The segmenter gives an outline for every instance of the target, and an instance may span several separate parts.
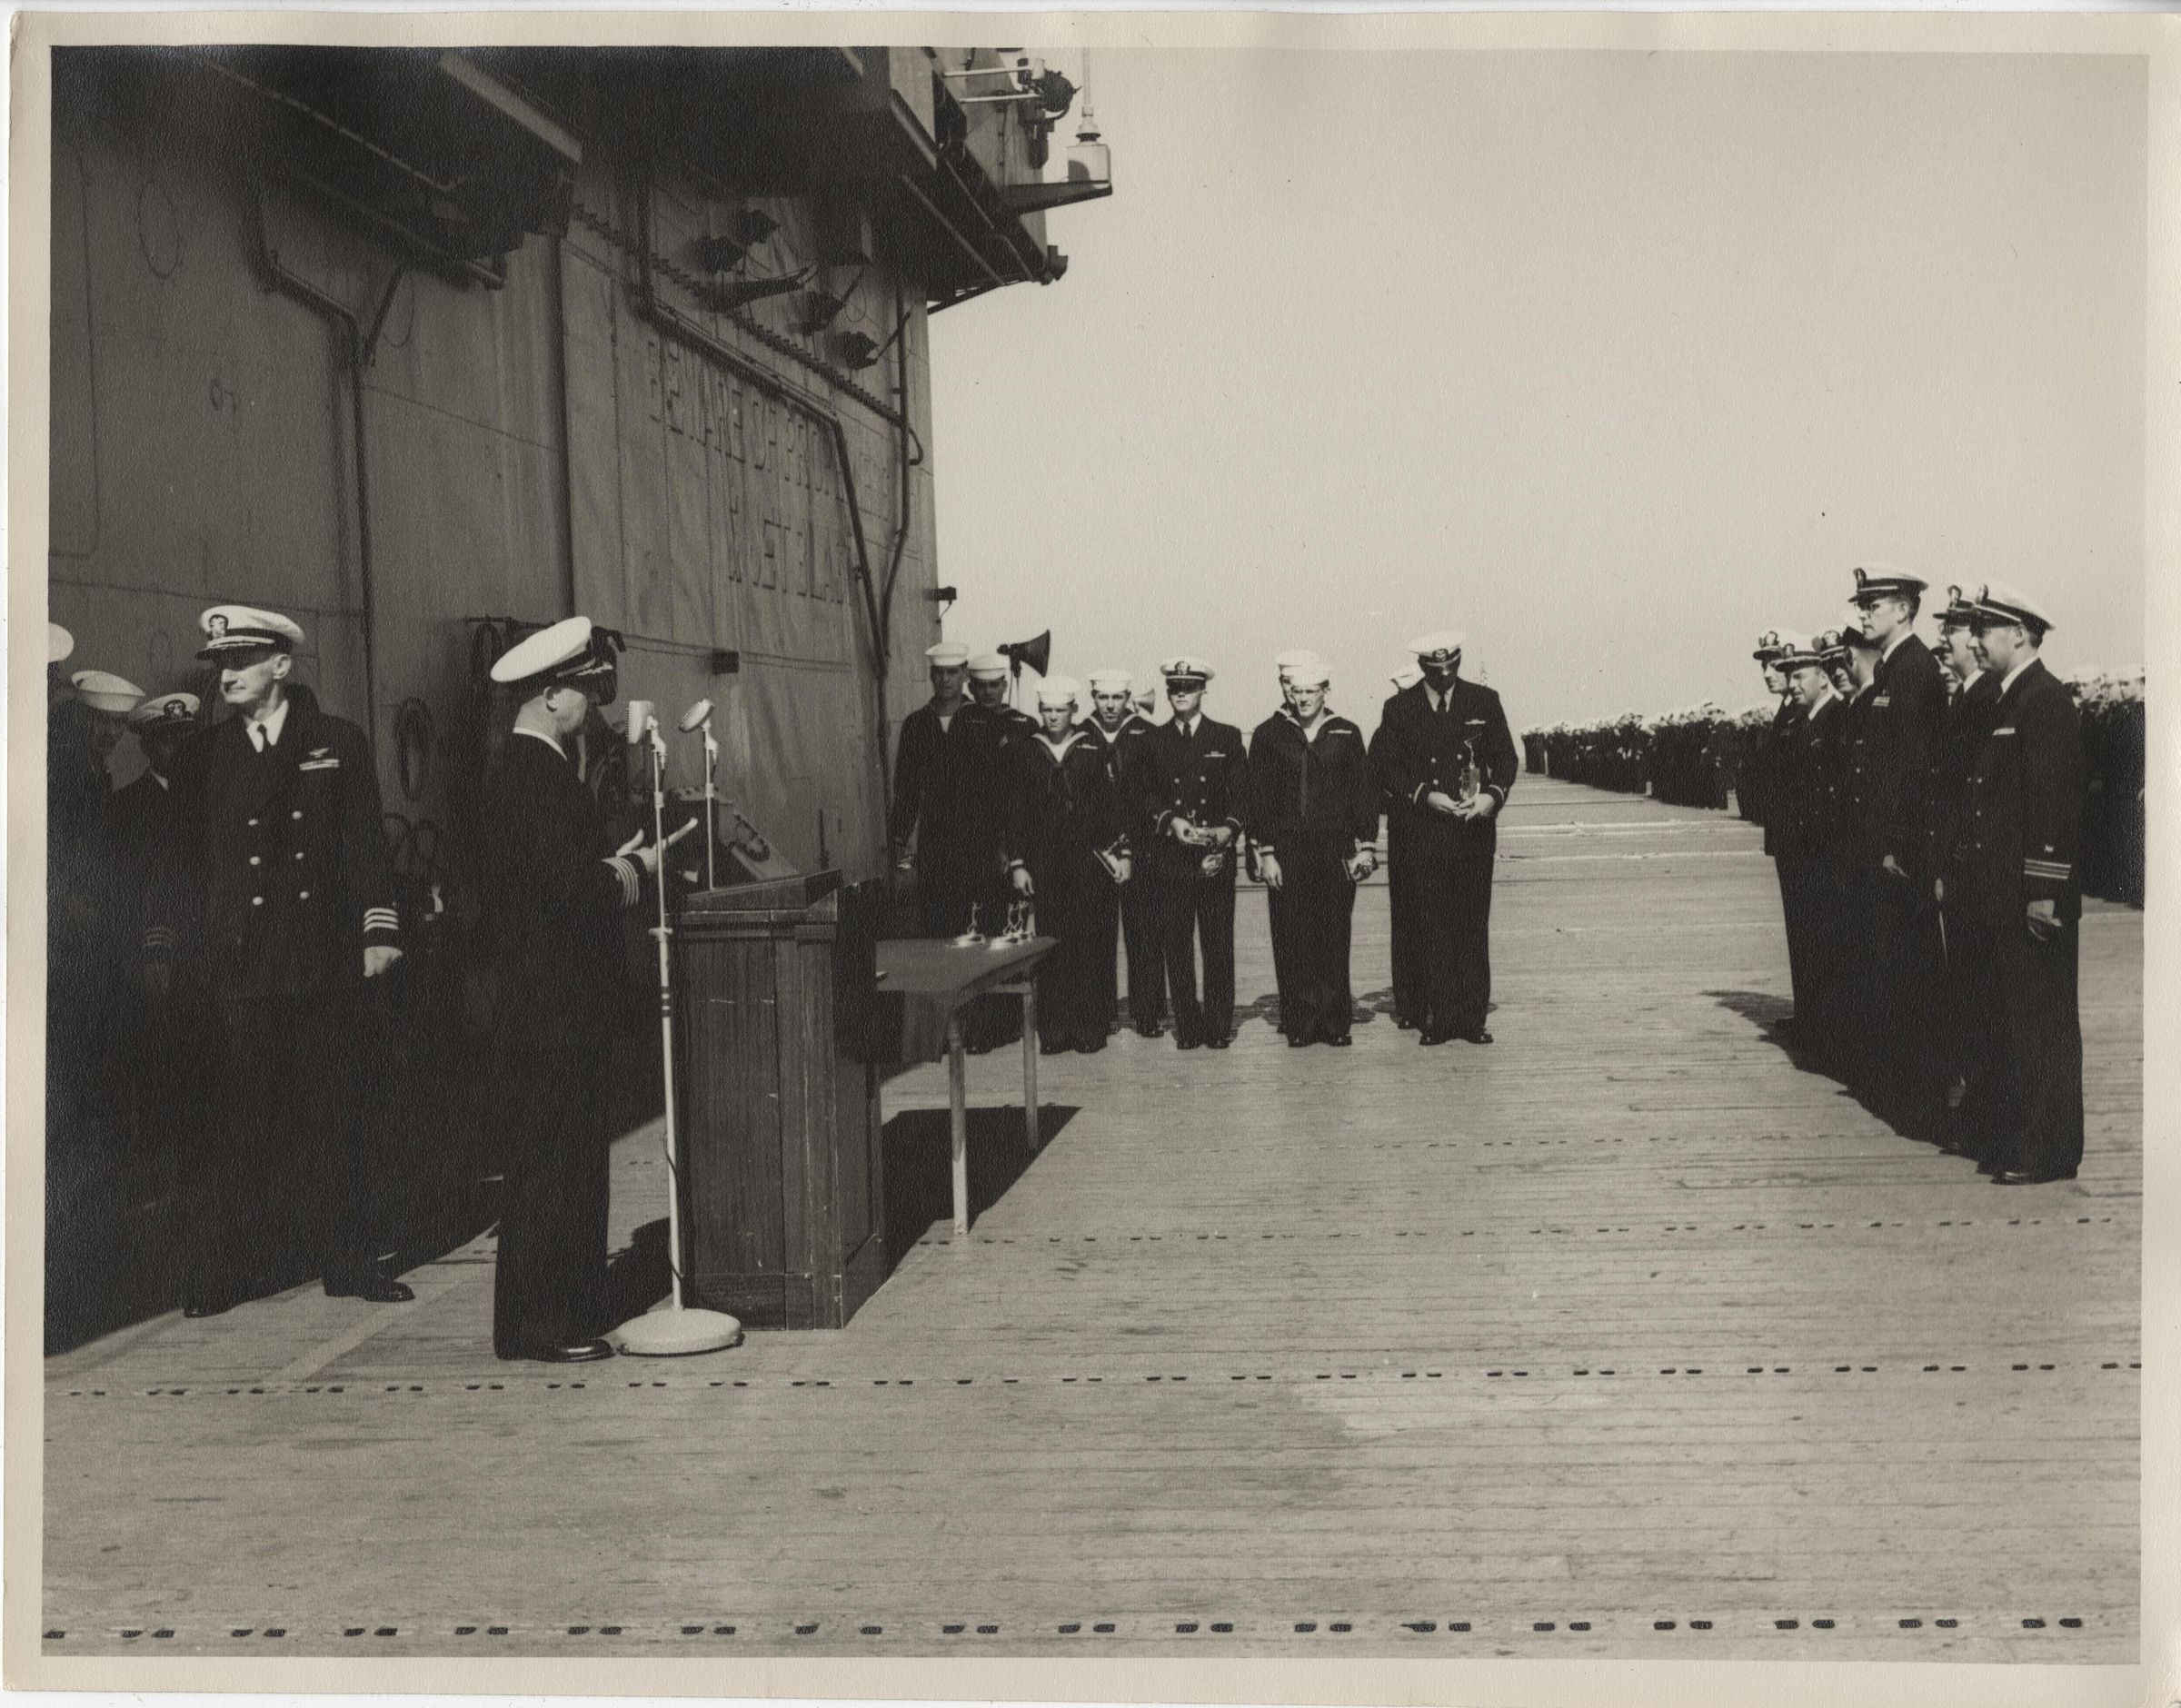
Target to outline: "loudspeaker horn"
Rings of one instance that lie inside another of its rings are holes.
[[[997,649],[1001,654],[1010,660],[1013,674],[1018,677],[1026,664],[1041,676],[1046,674],[1051,649],[1051,635],[1049,630],[1031,639],[1017,642],[1003,644]]]

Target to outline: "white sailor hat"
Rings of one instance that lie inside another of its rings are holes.
[[[1178,655],[1161,662],[1159,670],[1170,686],[1189,682],[1207,685],[1217,674],[1209,664],[1194,655]]]
[[[1316,652],[1308,649],[1291,649],[1277,655],[1272,661],[1282,679],[1290,680],[1298,668],[1322,664],[1323,660]]]
[[[1047,675],[1041,680],[1037,689],[1037,700],[1041,707],[1058,707],[1076,704],[1081,697],[1081,686],[1075,679],[1063,675]]]
[[[943,640],[926,649],[925,655],[931,666],[936,668],[957,668],[966,665],[970,656],[968,648],[962,642]]]
[[[124,714],[133,710],[144,697],[142,690],[125,679],[104,670],[86,670],[74,672],[70,680],[84,700],[95,710],[114,714]]]
[[[1084,680],[1093,693],[1128,693],[1133,689],[1133,678],[1131,672],[1122,669],[1109,667],[1089,671]]]
[[[196,656],[201,660],[216,660],[223,652],[266,648],[290,652],[305,639],[304,630],[288,617],[269,611],[235,604],[209,607],[200,616],[200,628],[207,640]]]
[[[127,716],[127,727],[140,734],[161,733],[185,729],[194,724],[201,702],[196,695],[184,692],[145,697]]]
[[[1283,680],[1290,687],[1300,689],[1321,688],[1330,685],[1330,668],[1324,660],[1314,654],[1307,654],[1300,657],[1283,672]]]
[[[75,644],[73,634],[62,625],[48,621],[48,664],[64,662],[73,652]]]
[[[1422,662],[1442,662],[1459,656],[1463,651],[1466,637],[1459,631],[1442,630],[1429,632],[1411,640],[1407,649]]]
[[[612,703],[616,679],[615,655],[610,636],[581,614],[559,621],[523,639],[500,655],[491,667],[490,676],[496,682],[519,686],[533,694],[558,685],[578,686],[602,704]]]
[[[1008,660],[998,651],[985,651],[969,657],[966,662],[969,674],[973,679],[989,680],[1006,676],[1010,668]]]
[[[1399,667],[1393,671],[1389,680],[1398,690],[1404,690],[1423,680],[1423,672],[1417,665],[1410,663]]]
[[[1875,562],[1854,567],[1855,591],[1852,601],[1859,605],[1880,597],[1898,596],[1903,598],[1920,596],[1929,585],[1923,579],[1895,566]]]
[[[2039,636],[2057,626],[2047,610],[2020,589],[2006,582],[1991,581],[1977,586],[1970,599],[1972,619],[1980,618],[1988,622],[2018,623]]]

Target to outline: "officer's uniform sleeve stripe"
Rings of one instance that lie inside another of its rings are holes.
[[[641,882],[637,869],[632,861],[623,857],[615,856],[604,861],[613,872],[621,889],[622,908],[631,908],[636,905],[641,894]]]
[[[373,907],[365,910],[363,920],[363,928],[365,935],[379,934],[397,934],[399,929],[399,919],[397,910],[390,907]]]

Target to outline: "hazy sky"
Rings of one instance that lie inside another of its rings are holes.
[[[1057,286],[1001,291],[932,321],[940,578],[961,590],[946,631],[978,647],[1053,629],[1056,670],[1126,665],[1144,682],[1168,652],[1198,651],[1220,669],[1211,709],[1249,723],[1276,705],[1270,656],[1306,644],[1332,661],[1335,705],[1369,725],[1405,641],[1423,629],[1459,626],[1516,723],[1760,697],[1748,650],[1759,629],[1837,621],[1857,561],[1896,561],[1936,582],[2006,578],[2044,593],[2059,620],[2047,655],[2057,667],[2137,665],[2143,657],[2145,74],[2125,58],[1928,55],[1097,52],[1084,70],[1114,161],[1115,195],[1050,219],[1071,267]]]

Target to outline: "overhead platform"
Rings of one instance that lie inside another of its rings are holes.
[[[1124,1032],[1104,1053],[1044,1063],[1044,1149],[1031,1160],[1011,1109],[971,1124],[973,1236],[949,1235],[944,1078],[928,1068],[887,1087],[886,1167],[899,1267],[843,1331],[765,1334],[712,1357],[553,1368],[490,1357],[490,1240],[413,1273],[414,1306],[379,1309],[299,1292],[203,1323],[160,1318],[48,1363],[44,1614],[46,1653],[330,1656],[1082,1654],[2131,1662],[2136,1654],[2142,915],[2094,903],[2083,927],[2089,1152],[2079,1181],[2011,1191],[1888,1129],[1828,1080],[1799,1071],[1759,1028],[1787,1006],[1776,888],[1752,829],[1725,817],[1526,778],[1505,817],[1495,920],[1496,1045],[1422,1050],[1384,1016],[1385,889],[1367,887],[1359,911],[1356,1048],[1288,1050],[1264,1019],[1273,983],[1259,891],[1238,909],[1243,1024],[1231,1051],[1185,1055]],[[616,1152],[617,1237],[659,1214],[657,1137],[639,1131]],[[972,1061],[971,1106],[1005,1104],[1020,1065],[1006,1050]]]

